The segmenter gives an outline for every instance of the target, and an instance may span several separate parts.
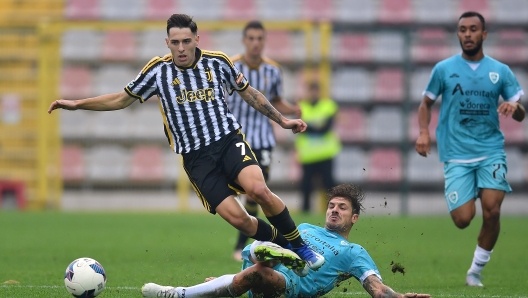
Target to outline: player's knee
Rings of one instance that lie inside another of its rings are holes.
[[[265,183],[255,183],[251,188],[247,189],[246,190],[247,195],[257,202],[260,205],[265,205],[269,204],[271,193]]]
[[[471,222],[473,218],[474,214],[469,212],[462,212],[458,209],[451,212],[451,217],[456,226],[460,229],[464,229],[468,227]]]
[[[484,221],[491,222],[498,222],[500,219],[500,207],[495,207],[484,211],[483,214]]]
[[[452,211],[451,212],[450,214],[454,223],[458,228],[463,229],[469,226],[476,213],[475,207],[474,206],[473,201],[471,201],[459,207]]]
[[[452,218],[454,223],[458,228],[463,229],[469,226],[472,219],[472,217],[464,216],[453,216],[452,214]]]

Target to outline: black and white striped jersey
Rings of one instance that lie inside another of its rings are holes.
[[[273,129],[269,119],[264,115],[246,103],[238,93],[233,93],[227,97],[228,106],[240,124],[248,142],[252,149],[264,149],[272,147],[276,145]],[[280,66],[275,62],[265,57],[261,64],[256,68],[248,66],[242,58],[242,55],[237,55],[232,58],[234,65],[247,79],[253,88],[257,89],[270,101],[277,97],[283,97],[282,76]]]
[[[196,48],[196,61],[190,66],[186,68],[177,67],[173,62],[172,54],[168,54],[161,58],[156,56],[146,65],[136,78],[124,88],[127,93],[143,102],[153,95],[157,95],[167,136],[172,149],[177,153],[185,153],[207,146],[223,137],[231,132],[240,128],[240,124],[227,107],[225,90],[230,93],[236,90],[241,91],[245,90],[249,85],[245,78],[237,85],[236,80],[241,74],[227,56],[221,52],[201,50]]]

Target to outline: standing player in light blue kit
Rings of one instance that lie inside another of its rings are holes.
[[[146,297],[186,298],[201,297],[237,297],[249,291],[249,297],[320,297],[327,293],[344,281],[352,277],[359,281],[367,292],[373,297],[408,297],[427,298],[431,295],[411,293],[403,294],[394,292],[391,288],[383,284],[378,270],[373,260],[364,248],[347,240],[352,227],[358,220],[364,197],[362,190],[351,184],[342,184],[330,189],[327,195],[328,201],[325,224],[324,228],[305,223],[298,226],[302,238],[310,247],[324,256],[326,261],[324,265],[316,271],[312,270],[304,270],[304,278],[286,268],[282,263],[290,261],[292,252],[273,243],[257,241],[243,250],[243,270],[237,274],[226,275],[216,278],[208,278],[204,283],[189,287],[178,287],[162,286],[151,283],[145,284],[142,288],[142,294]]]
[[[428,126],[430,122],[431,108],[437,98],[442,95],[442,101],[436,134],[440,161],[444,163],[445,189],[445,197],[451,217],[458,228],[462,229],[468,227],[476,212],[475,200],[480,196],[483,215],[483,221],[472,263],[466,277],[466,284],[470,286],[483,286],[480,273],[489,259],[500,232],[500,208],[506,193],[512,191],[506,179],[507,167],[504,146],[504,138],[499,126],[499,116],[507,117],[511,115],[513,119],[520,122],[524,119],[525,111],[520,98],[524,93],[509,67],[483,53],[482,45],[487,35],[484,18],[478,12],[466,12],[459,18],[457,34],[462,48],[462,53],[439,62],[434,68],[422,102],[418,111],[420,134],[416,144],[416,152],[425,157],[430,151],[430,139]],[[505,101],[499,105],[499,95]]]

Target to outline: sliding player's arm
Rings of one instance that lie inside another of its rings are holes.
[[[379,278],[375,275],[369,275],[363,282],[363,287],[372,297],[377,298],[427,298],[431,296],[428,294],[423,294],[411,293],[401,294],[394,291],[389,287],[383,284]]]
[[[118,93],[107,94],[94,97],[90,98],[75,100],[66,100],[62,99],[56,100],[49,106],[48,113],[50,113],[56,109],[76,110],[78,109],[89,110],[102,111],[106,111],[117,110],[125,108],[132,104],[137,98],[131,97],[126,91],[122,91]]]

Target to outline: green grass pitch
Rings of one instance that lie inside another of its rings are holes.
[[[77,257],[90,257],[99,261],[105,268],[108,278],[107,287],[99,297],[141,297],[140,288],[144,282],[154,282],[167,285],[190,285],[201,282],[206,277],[238,272],[240,264],[230,259],[236,236],[235,230],[219,217],[203,213],[111,213],[7,212],[0,212],[0,297],[71,297],[64,288],[63,277],[66,266]],[[349,241],[363,245],[375,260],[385,283],[397,291],[412,291],[430,293],[434,297],[526,297],[528,288],[528,271],[526,267],[528,244],[527,232],[528,217],[503,217],[501,234],[490,262],[483,271],[485,288],[470,288],[464,285],[466,271],[469,267],[481,222],[477,217],[468,229],[458,230],[447,216],[437,217],[410,217],[376,216],[363,214],[353,230]],[[349,279],[325,297],[369,297],[355,279]],[[322,225],[324,221],[323,214],[309,215],[293,214],[296,223],[307,222]],[[391,272],[391,262],[400,263],[405,269],[405,274]],[[3,284],[7,279],[20,282],[13,285]]]

